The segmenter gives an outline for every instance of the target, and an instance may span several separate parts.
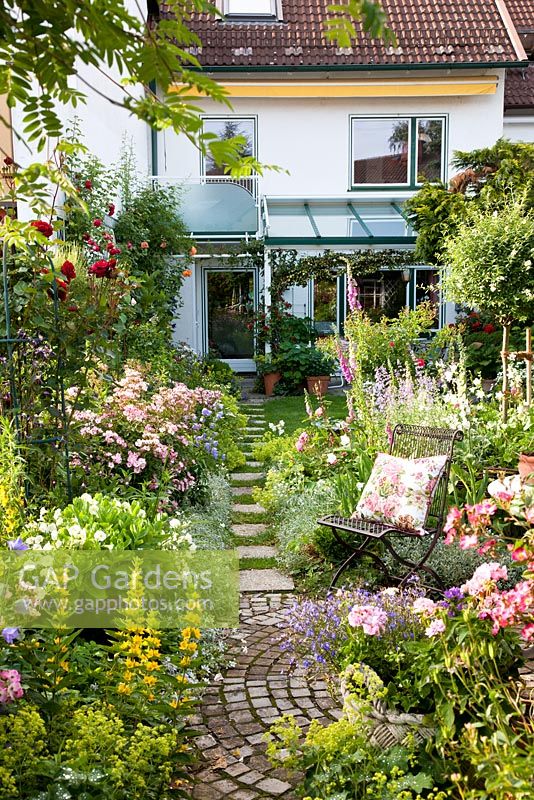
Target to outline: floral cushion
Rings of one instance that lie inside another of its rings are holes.
[[[416,459],[406,459],[379,452],[368,482],[364,488],[353,517],[387,523],[400,529],[419,533],[423,530],[431,500],[439,478],[445,466],[447,457],[443,455]]]

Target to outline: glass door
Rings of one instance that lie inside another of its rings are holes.
[[[254,270],[231,271],[217,270],[205,270],[204,275],[205,297],[205,351],[229,363],[235,371],[249,372],[255,369],[253,358],[254,350],[253,316],[256,306],[256,283]]]

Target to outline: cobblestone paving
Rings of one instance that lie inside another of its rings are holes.
[[[292,715],[305,731],[313,718],[326,723],[339,718],[341,712],[330,696],[325,683],[319,680],[309,682],[298,669],[290,673],[288,658],[277,645],[284,608],[292,604],[293,596],[288,594],[259,593],[242,596],[241,605],[241,626],[231,641],[230,652],[236,665],[227,669],[221,680],[208,688],[205,694],[201,710],[202,725],[195,726],[202,731],[198,743],[202,753],[202,766],[196,777],[197,782],[192,795],[195,800],[217,800],[225,796],[234,800],[255,800],[259,798],[292,798],[296,778],[280,768],[275,768],[265,757],[264,734],[275,720],[285,714]]]
[[[313,718],[326,722],[339,718],[340,710],[330,696],[323,681],[307,681],[301,671],[290,671],[289,657],[281,651],[278,642],[284,611],[293,601],[291,579],[272,569],[243,570],[241,585],[240,627],[228,640],[228,654],[232,664],[204,693],[202,704],[195,726],[202,733],[197,741],[201,756],[201,766],[197,773],[192,796],[195,800],[218,800],[224,796],[235,800],[255,800],[259,798],[293,798],[293,787],[298,779],[270,763],[265,755],[266,745],[263,737],[271,724],[285,713],[293,716],[305,731]],[[260,401],[249,400],[249,427],[243,441],[243,452],[252,453],[252,443],[258,440],[265,425]],[[260,505],[239,504],[239,495],[251,493],[253,489],[245,486],[233,491],[236,501],[232,509],[241,514],[257,514],[265,511]],[[262,523],[244,522],[234,525],[235,536],[254,536],[264,532],[268,527]],[[242,482],[258,480],[259,473],[234,473],[233,479]],[[261,467],[261,463],[252,461],[248,456],[247,467]],[[262,548],[272,555],[273,548]]]

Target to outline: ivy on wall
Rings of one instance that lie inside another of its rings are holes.
[[[305,286],[311,278],[318,280],[329,280],[347,272],[355,279],[378,272],[384,269],[401,269],[416,262],[414,251],[386,249],[382,250],[363,250],[350,253],[343,253],[327,250],[318,255],[300,256],[297,250],[271,250],[269,256],[272,268],[272,277],[271,290],[273,295],[279,295],[292,286]]]

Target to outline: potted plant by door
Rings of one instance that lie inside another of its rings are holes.
[[[276,385],[281,379],[281,373],[279,368],[278,361],[275,356],[271,355],[262,356],[257,354],[255,361],[258,374],[263,377],[265,395],[269,397],[273,395],[274,389]]]
[[[309,348],[306,367],[306,380],[308,392],[319,397],[324,396],[327,392],[331,374],[334,364],[334,359],[329,355],[315,348]]]

